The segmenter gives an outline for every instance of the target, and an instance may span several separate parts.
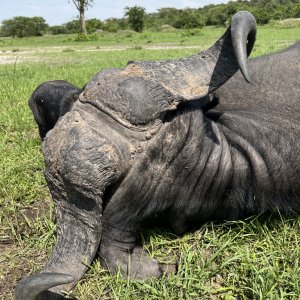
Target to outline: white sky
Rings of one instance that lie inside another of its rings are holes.
[[[35,16],[40,16],[44,18],[49,25],[60,25],[76,18],[78,14],[72,0],[0,0],[0,22],[15,16],[26,16],[30,17]],[[86,14],[86,18],[97,18],[101,20],[104,20],[111,17],[120,18],[124,16],[124,8],[127,6],[131,7],[136,5],[144,7],[147,13],[155,12],[158,9],[164,7],[174,7],[179,9],[184,8],[195,8],[202,7],[209,4],[216,4],[229,2],[225,0],[171,0],[149,0],[145,1],[141,0],[127,0],[123,1],[119,0],[94,0],[94,6],[89,9]]]

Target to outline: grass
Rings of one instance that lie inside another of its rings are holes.
[[[196,33],[185,31],[137,34],[128,32],[114,35],[108,34],[97,41],[76,42],[69,36],[19,39],[2,39],[0,43],[0,59],[8,59],[9,64],[0,64],[0,198],[0,299],[13,299],[13,290],[17,281],[26,276],[41,269],[46,262],[55,241],[55,226],[51,199],[43,175],[43,160],[37,128],[27,104],[28,99],[37,85],[46,80],[65,79],[81,87],[98,71],[105,68],[124,67],[129,60],[152,60],[182,57],[198,51],[190,48],[149,50],[146,45],[173,46],[199,46],[199,50],[209,47],[222,33],[225,29],[213,28],[206,29]],[[247,220],[222,224],[210,223],[206,224],[199,230],[181,237],[157,230],[143,232],[142,237],[145,241],[145,247],[151,256],[157,257],[161,261],[178,262],[178,270],[176,274],[169,274],[160,279],[148,281],[126,281],[120,275],[112,276],[101,268],[97,259],[90,267],[88,272],[72,293],[80,299],[249,299],[300,299],[300,270],[299,266],[300,250],[299,246],[300,226],[299,218],[285,218],[278,216],[268,217],[254,217]],[[253,56],[269,53],[293,43],[300,35],[300,27],[284,29],[268,26],[259,28],[257,42]],[[103,51],[102,47],[119,47],[125,45],[126,50],[112,51]]]
[[[172,46],[198,46],[203,49],[212,44],[220,37],[226,28],[210,27],[206,27],[200,30],[176,30],[169,32],[146,32],[142,33],[130,32],[109,33],[105,32],[97,34],[97,39],[93,40],[77,42],[76,35],[62,35],[38,37],[30,37],[21,39],[13,38],[0,38],[0,51],[11,51],[16,48],[16,51],[24,51],[29,49],[34,50],[38,47],[53,47],[55,46],[64,47],[68,49],[93,48],[110,47],[108,46],[128,47],[137,46],[141,47],[146,46],[150,47],[159,45]],[[263,26],[259,27],[258,36],[258,41],[268,42],[276,47],[282,47],[296,40],[300,33],[300,29],[299,25],[288,28],[284,25],[276,24],[273,26]]]

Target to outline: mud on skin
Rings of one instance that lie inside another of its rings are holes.
[[[300,108],[299,61],[300,43],[282,52],[259,58],[247,60],[255,41],[256,24],[252,15],[246,12],[240,12],[233,17],[232,23],[223,36],[208,50],[187,58],[157,62],[132,62],[124,69],[113,69],[101,71],[89,82],[73,107],[48,133],[43,144],[46,168],[45,175],[56,207],[57,225],[57,243],[47,264],[42,272],[25,279],[17,285],[16,299],[37,299],[45,289],[48,296],[40,296],[45,299],[53,299],[64,290],[70,290],[86,272],[86,266],[82,262],[91,263],[99,250],[102,265],[114,273],[118,268],[126,278],[144,278],[159,277],[162,272],[158,262],[154,259],[150,259],[136,243],[136,236],[140,229],[160,223],[180,234],[197,227],[207,220],[233,220],[259,213],[276,211],[299,214],[300,208]]]

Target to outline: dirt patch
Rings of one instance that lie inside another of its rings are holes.
[[[50,217],[50,199],[47,198],[36,202],[32,206],[23,208],[19,211],[17,216],[18,226],[17,225],[18,230],[17,235],[25,238],[17,241],[13,238],[0,241],[0,299],[14,299],[14,292],[16,283],[29,274],[33,269],[38,269],[45,264],[47,257],[46,249],[43,250],[34,248],[30,243],[30,237],[36,231],[35,224],[40,219],[45,218],[45,216]]]
[[[14,243],[12,244],[0,244],[0,251],[1,255],[0,262],[1,266],[0,275],[0,299],[14,299],[14,292],[16,284],[22,279],[27,276],[33,268],[33,263],[35,268],[39,268],[47,261],[46,254],[36,249],[34,253],[28,249],[24,249],[20,243]]]
[[[17,56],[10,54],[12,55],[0,55],[0,64],[13,64],[15,63],[24,61],[24,60],[17,57]]]
[[[34,225],[38,219],[47,216],[47,218],[50,218],[50,210],[51,202],[50,198],[47,198],[42,200],[35,202],[33,206],[25,207],[19,210],[18,214],[17,215],[18,223],[19,225],[16,233],[21,236],[29,236],[33,234],[35,230],[35,226]]]
[[[28,48],[23,49],[16,52],[12,50],[5,51],[4,53],[0,53],[0,64],[12,64],[30,61],[31,62],[37,61],[34,59],[32,54],[36,53],[37,54],[45,53],[66,52],[99,52],[116,51],[120,51],[124,50],[133,49],[132,46],[97,47],[88,46],[86,47],[77,47],[79,46],[74,47],[60,46],[59,47],[55,46],[56,47],[41,47],[32,49]],[[154,45],[150,46],[142,46],[141,49],[152,50],[178,49],[198,49],[199,51],[199,46],[188,46],[166,45]]]
[[[19,211],[19,216],[17,217],[23,218],[21,217],[26,218],[27,222],[32,223],[33,223],[39,218],[43,216],[48,214],[50,209],[50,199],[46,199],[37,202],[38,206],[28,207],[26,207],[22,209]]]
[[[14,299],[14,291],[17,280],[18,281],[25,276],[28,272],[28,265],[21,260],[21,257],[18,257],[18,252],[22,249],[16,244],[0,244],[0,249],[1,257],[0,262],[1,266],[0,277],[0,299]]]

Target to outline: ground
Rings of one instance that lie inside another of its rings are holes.
[[[28,106],[27,102],[33,90],[43,81],[59,79],[67,80],[78,86],[83,86],[98,71],[105,68],[124,67],[129,60],[153,60],[175,58],[186,56],[208,47],[220,36],[224,28],[209,28],[198,32],[188,31],[180,31],[166,35],[150,33],[103,36],[99,41],[77,43],[69,36],[20,39],[0,39],[0,167],[0,299],[13,299],[15,283],[25,276],[38,271],[44,266],[55,242],[55,226],[52,202],[43,175],[44,166],[38,130]],[[162,279],[144,282],[124,280],[120,275],[112,276],[100,266],[98,258],[94,261],[86,275],[72,293],[82,300],[99,299],[234,299],[300,299],[300,249],[299,245],[300,227],[300,218],[296,217],[267,216],[254,218],[236,222],[208,223],[195,232],[179,237],[157,229],[141,233],[141,239],[147,252],[161,261],[178,265],[177,274],[166,274]],[[270,53],[288,46],[300,38],[300,27],[281,28],[266,26],[259,29],[254,56]]]

